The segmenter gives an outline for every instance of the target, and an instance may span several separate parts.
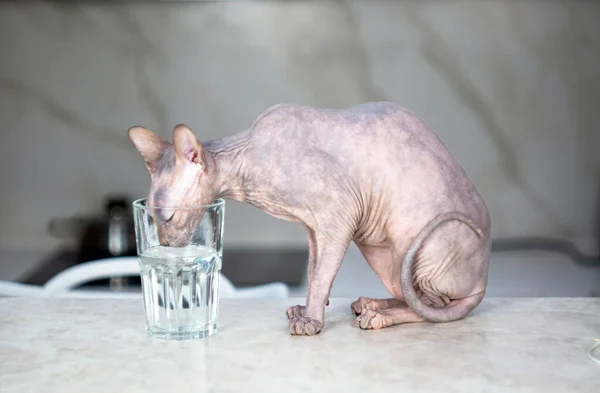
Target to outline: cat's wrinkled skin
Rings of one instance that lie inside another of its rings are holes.
[[[361,329],[376,329],[407,322],[447,322],[463,318],[480,303],[485,294],[490,256],[491,221],[486,205],[463,169],[427,125],[408,110],[392,103],[376,102],[339,110],[322,109],[296,105],[276,105],[261,113],[247,130],[229,137],[200,144],[190,129],[183,125],[175,126],[172,145],[141,126],[129,129],[129,136],[143,156],[151,176],[149,204],[156,206],[191,206],[209,203],[218,197],[249,203],[278,218],[299,223],[307,229],[309,248],[309,292],[305,306],[292,306],[287,311],[291,335],[315,335],[324,327],[324,307],[328,302],[331,287],[350,242],[354,241],[393,298],[380,300],[361,298],[351,305]],[[198,218],[168,211],[162,218],[161,240],[166,244],[178,245],[185,244],[187,234]]]

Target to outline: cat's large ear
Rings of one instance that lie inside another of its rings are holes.
[[[128,136],[145,160],[148,171],[152,174],[156,171],[156,166],[163,153],[164,149],[169,145],[169,143],[154,133],[141,126],[133,126],[128,131]]]
[[[177,158],[183,160],[202,166],[204,165],[201,145],[192,131],[185,125],[179,124],[173,129],[173,143]]]

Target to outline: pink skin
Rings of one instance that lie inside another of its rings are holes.
[[[149,204],[156,206],[198,206],[222,198],[249,203],[275,217],[304,225],[309,238],[308,293],[306,304],[290,307],[287,311],[290,333],[296,335],[315,335],[323,329],[324,310],[329,298],[331,287],[350,242],[355,242],[392,297],[380,300],[360,298],[350,306],[362,329],[376,329],[408,322],[448,322],[463,318],[480,303],[485,293],[490,255],[491,222],[486,205],[463,169],[429,127],[407,109],[389,102],[375,102],[338,110],[323,109],[296,105],[274,105],[259,115],[247,130],[226,138],[200,143],[189,128],[183,125],[175,126],[172,144],[140,126],[129,129],[129,136],[144,158],[151,177]],[[161,240],[166,244],[182,245],[198,218],[185,213],[168,213],[162,216]]]

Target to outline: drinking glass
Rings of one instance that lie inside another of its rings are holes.
[[[151,336],[166,339],[190,339],[208,337],[217,331],[219,292],[219,282],[222,260],[222,240],[225,202],[221,198],[209,205],[178,208],[166,208],[147,206],[147,199],[143,198],[133,202],[137,251],[141,274],[147,333]],[[172,246],[160,241],[159,225],[164,217],[170,217],[174,220],[189,215],[195,216],[197,223],[191,228],[181,229],[187,239],[185,246]]]

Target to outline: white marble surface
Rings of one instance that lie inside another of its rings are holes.
[[[49,218],[101,212],[103,195],[123,191],[137,198],[147,192],[148,177],[141,159],[125,135],[129,125],[142,124],[169,138],[176,123],[187,122],[202,140],[228,135],[247,127],[258,113],[274,103],[283,102],[339,107],[375,100],[389,100],[405,105],[427,120],[463,164],[491,208],[494,237],[549,236],[571,240],[586,252],[597,253],[600,153],[600,111],[596,110],[600,95],[600,2],[580,1],[547,2],[483,1],[424,2],[379,0],[351,1],[127,2],[123,4],[19,2],[0,3],[0,203],[3,215],[0,224],[0,249],[47,251],[58,242],[45,231]],[[306,245],[305,233],[300,227],[271,218],[256,209],[231,202],[226,215],[226,243],[232,245],[271,247]]]
[[[595,338],[600,337],[600,299],[488,299],[466,319],[449,324],[410,324],[377,331],[361,331],[348,311],[351,299],[334,298],[327,310],[325,331],[314,337],[293,337],[288,334],[284,309],[296,300],[228,300],[221,303],[220,331],[209,339],[183,342],[169,342],[149,338],[144,331],[142,302],[133,301],[0,299],[0,389],[3,393],[22,392],[301,392],[375,392],[398,391],[425,392],[599,392],[600,388],[600,366],[587,359],[586,354]]]

